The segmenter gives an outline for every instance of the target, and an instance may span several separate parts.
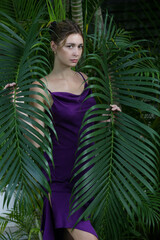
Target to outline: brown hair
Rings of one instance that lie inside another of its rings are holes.
[[[51,41],[54,41],[56,45],[59,45],[62,40],[64,45],[67,37],[71,34],[80,34],[82,37],[83,39],[83,35],[81,30],[78,24],[71,20],[64,20],[60,22],[57,22],[55,21],[51,23],[49,30],[51,37]]]

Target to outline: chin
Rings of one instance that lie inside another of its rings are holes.
[[[70,62],[66,64],[63,64],[68,67],[75,67],[78,63],[79,62],[75,63]]]
[[[74,67],[78,64],[76,63],[72,63],[71,62],[70,67]]]

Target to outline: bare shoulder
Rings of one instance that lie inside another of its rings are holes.
[[[31,90],[41,93],[45,95],[46,95],[47,90],[46,86],[46,82],[45,78],[41,78],[40,80],[35,81],[31,84],[33,84],[33,86]]]
[[[32,83],[33,85],[31,89],[29,90],[32,92],[30,96],[35,99],[36,99],[42,102],[49,108],[50,108],[50,107],[53,102],[53,101],[50,95],[46,86],[46,81],[45,77],[40,79],[36,81],[35,81]],[[33,105],[36,105],[34,102]]]
[[[81,72],[80,71],[80,75],[81,73],[85,80],[89,79],[88,78],[88,77],[85,73]],[[87,82],[88,82],[88,81],[87,80]]]
[[[46,86],[46,82],[45,78],[40,78],[42,79],[37,80],[32,83],[32,87],[30,88],[31,94],[30,96],[33,98],[37,99],[43,102],[47,105],[48,105],[48,100],[50,103],[50,98],[49,93]]]

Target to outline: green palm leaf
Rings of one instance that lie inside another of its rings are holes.
[[[92,20],[93,20],[94,15],[97,10],[103,2],[105,0],[90,0],[82,2],[83,6],[84,15],[86,19],[85,20],[85,21],[87,25],[88,28],[88,25],[90,25]]]
[[[49,17],[51,22],[57,20],[64,20],[66,17],[65,8],[66,4],[65,1],[60,0],[56,1],[58,0],[55,0],[54,3],[50,0],[46,0],[46,2],[48,10]]]
[[[16,225],[16,229],[12,229],[12,235],[10,231],[10,234],[11,236],[15,238],[14,239],[38,239],[42,239],[42,237],[40,231],[40,226],[41,210],[38,208],[36,208],[36,210],[33,208],[32,207],[26,211],[26,209],[24,205],[21,206],[20,207],[18,203],[15,209],[12,209],[3,214],[3,216],[0,216],[0,238],[3,239],[3,237],[7,236],[6,232],[4,232],[4,226],[6,226],[8,222],[9,223]],[[39,238],[38,236],[39,234]]]
[[[42,153],[46,152],[53,162],[52,151],[52,142],[49,133],[46,129],[46,127],[50,127],[55,132],[51,120],[52,116],[47,106],[38,100],[31,98],[30,95],[40,95],[49,104],[48,100],[41,94],[33,90],[31,93],[30,88],[38,87],[43,89],[47,92],[45,85],[39,79],[47,74],[46,69],[47,71],[51,68],[47,60],[46,49],[47,40],[40,33],[39,20],[43,11],[37,15],[37,17],[31,26],[29,30],[25,30],[21,25],[17,23],[7,15],[1,12],[0,14],[7,19],[6,20],[7,24],[0,22],[0,26],[5,30],[0,33],[0,50],[2,54],[0,56],[0,82],[2,86],[10,82],[16,82],[18,88],[15,89],[14,98],[12,102],[12,94],[9,89],[1,89],[0,116],[0,141],[1,146],[0,153],[1,158],[0,165],[0,190],[5,189],[5,202],[9,203],[14,193],[15,196],[15,205],[18,200],[22,202],[26,205],[35,204],[40,198],[40,192],[44,192],[44,188],[49,192],[49,185],[41,170],[43,168],[50,177],[50,170],[47,162]],[[35,102],[42,106],[45,110],[45,112],[38,109],[31,104]],[[29,138],[41,146],[38,150],[30,141]],[[42,127],[38,122],[34,120],[36,118],[45,123],[45,127]],[[31,126],[34,126],[44,134],[44,137]],[[33,84],[34,80],[39,81],[40,85]],[[12,30],[12,26],[9,26],[14,23],[15,31]]]
[[[159,153],[159,135],[148,125],[144,124],[145,113],[160,117],[160,112],[155,106],[159,104],[159,100],[155,95],[159,96],[160,92],[158,88],[159,84],[157,77],[159,74],[153,63],[154,59],[149,57],[146,51],[140,48],[140,41],[126,43],[122,46],[117,46],[121,41],[116,42],[117,31],[110,21],[108,28],[107,37],[103,40],[94,36],[90,37],[95,41],[96,51],[100,54],[89,54],[86,63],[85,70],[96,77],[89,77],[89,86],[92,90],[92,94],[88,97],[95,97],[98,103],[87,111],[82,123],[79,141],[78,155],[75,166],[76,173],[74,177],[80,177],[75,184],[72,195],[71,207],[71,214],[90,201],[92,201],[79,219],[86,218],[91,215],[96,227],[99,233],[106,237],[105,239],[120,239],[122,228],[128,229],[127,220],[125,225],[123,219],[129,218],[133,223],[136,217],[142,216],[143,209],[144,209],[146,220],[150,226],[157,224],[157,221],[160,205],[155,207],[156,211],[151,211],[152,205],[156,206],[152,200],[151,195],[156,196],[155,194],[158,187],[158,180],[157,161]],[[110,111],[110,104],[120,103],[122,109],[122,113],[114,113],[118,116],[115,121],[113,112]],[[149,209],[150,214],[146,216],[146,209]],[[97,43],[97,39],[102,41]],[[138,116],[134,116],[136,112]],[[138,211],[142,208],[142,212]],[[110,119],[110,122],[105,121]]]
[[[4,240],[16,240],[17,239],[17,235],[16,237],[15,234],[10,231],[12,230],[9,230],[9,234],[7,231],[6,233],[1,235],[1,239]]]
[[[34,0],[28,0],[30,1],[24,0],[5,0],[1,0],[0,3],[0,10],[8,15],[14,19],[15,21],[23,23],[25,25],[29,22],[31,23],[34,18],[36,17],[40,10],[41,9],[46,5],[46,1],[44,0],[39,0],[38,2]],[[1,15],[1,19],[5,20],[6,19],[2,16]]]

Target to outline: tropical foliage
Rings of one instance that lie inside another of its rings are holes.
[[[113,19],[106,15],[102,32],[99,31],[99,21],[97,17],[94,30],[91,21],[101,1],[94,0],[93,11],[89,12],[89,7],[92,1],[83,1],[83,7],[85,42],[84,56],[78,68],[89,75],[89,86],[92,90],[92,95],[97,99],[97,104],[88,111],[83,119],[82,128],[87,129],[81,133],[79,141],[79,149],[81,153],[78,157],[75,165],[78,169],[75,176],[84,173],[82,177],[77,181],[73,190],[73,197],[71,207],[71,212],[90,201],[92,201],[81,217],[87,218],[91,214],[93,223],[102,240],[110,239],[114,240],[121,239],[147,239],[150,229],[154,229],[158,226],[160,219],[159,213],[160,205],[159,185],[158,181],[159,135],[153,128],[153,122],[160,117],[159,107],[159,71],[154,64],[155,59],[149,56],[148,51],[141,47],[142,41],[132,41],[129,33],[122,29],[117,29]],[[0,189],[5,191],[5,202],[9,203],[14,193],[15,196],[15,210],[17,201],[26,210],[33,209],[33,205],[41,207],[41,193],[45,194],[45,189],[49,191],[49,186],[41,171],[42,167],[50,175],[49,167],[42,153],[45,151],[52,158],[52,145],[48,131],[36,122],[33,117],[41,120],[54,131],[49,110],[41,103],[45,109],[45,113],[34,108],[31,103],[36,100],[30,97],[30,88],[36,86],[33,81],[37,80],[41,85],[42,83],[39,79],[47,74],[52,66],[51,56],[48,49],[49,43],[46,28],[50,21],[65,19],[66,1],[54,1],[53,8],[49,0],[44,1],[21,1],[11,0],[0,6],[2,20],[0,24],[0,80],[1,86],[0,119],[0,170]],[[110,109],[110,105],[115,103],[120,105],[122,112],[113,114]],[[16,82],[17,86],[12,94],[9,89],[2,89],[9,82]],[[31,123],[42,131],[46,137],[45,139],[32,128],[29,123]],[[27,138],[30,138],[42,147],[40,148],[34,147]],[[84,171],[90,167],[89,171]]]
[[[82,128],[86,129],[80,136],[79,151],[84,150],[77,159],[76,168],[83,166],[76,172],[75,177],[79,174],[84,171],[83,175],[75,185],[73,192],[74,197],[72,203],[72,208],[71,212],[73,212],[94,198],[94,199],[81,217],[82,218],[92,215],[97,230],[99,228],[99,235],[108,239],[118,239],[123,236],[120,234],[130,227],[136,219],[143,219],[143,223],[146,229],[159,224],[159,194],[158,164],[159,152],[159,135],[149,125],[149,121],[145,118],[149,114],[154,118],[159,117],[160,113],[156,107],[159,103],[159,72],[154,65],[154,59],[150,57],[148,52],[140,47],[141,41],[132,42],[123,30],[117,29],[110,19],[106,16],[104,31],[101,35],[88,36],[93,42],[91,51],[95,54],[89,54],[82,69],[85,69],[91,77],[89,78],[90,86],[93,90],[93,96],[97,98],[97,104],[87,112],[82,124]],[[110,105],[116,102],[120,103],[123,113],[119,113],[115,121],[113,117],[113,113],[109,111]],[[94,166],[87,172],[85,170],[90,166]],[[108,118],[105,114],[107,109]],[[106,118],[111,120],[106,122]],[[140,239],[140,233],[137,238]]]
[[[139,0],[139,4],[140,12],[141,10],[144,14],[144,16],[149,27],[146,26],[144,21],[141,20],[139,16],[134,16],[137,21],[138,24],[142,26],[143,26],[143,30],[145,34],[149,38],[146,38],[150,40],[146,42],[145,46],[149,51],[151,56],[154,56],[155,60],[155,64],[160,71],[160,52],[159,54],[160,45],[159,36],[160,38],[159,27],[160,22],[159,13],[160,7],[158,2],[159,1],[155,0],[151,2],[147,2],[143,0],[141,0],[140,2]],[[160,122],[160,118],[155,118],[151,123],[153,128],[160,134],[160,130],[159,126]],[[159,105],[158,104],[158,109],[160,109]],[[157,11],[154,11],[154,9],[157,9]],[[150,32],[149,30],[150,28]]]
[[[4,216],[0,216],[0,225],[2,232],[0,238],[1,239],[6,240],[4,239],[10,240],[8,239],[14,240],[21,239],[32,240],[30,239],[38,240],[42,240],[42,235],[40,231],[40,226],[41,212],[37,209],[30,207],[26,212],[26,209],[21,206],[17,205],[16,208],[11,210],[4,214]],[[13,224],[14,222],[14,231],[9,229],[9,231],[8,232],[4,231],[4,230],[8,223]]]
[[[41,171],[43,167],[49,174],[49,167],[40,149],[33,146],[27,138],[30,138],[40,145],[42,150],[47,152],[52,157],[51,140],[48,131],[41,126],[33,119],[27,116],[38,118],[45,122],[46,126],[50,126],[51,122],[50,117],[45,113],[51,114],[45,105],[41,103],[47,112],[44,113],[31,105],[34,100],[30,97],[30,94],[37,94],[39,93],[30,92],[30,86],[34,87],[32,83],[35,79],[39,79],[46,74],[45,68],[49,70],[50,66],[47,59],[45,43],[46,39],[40,35],[41,32],[39,22],[44,9],[41,9],[41,13],[38,13],[30,27],[26,29],[3,12],[0,13],[4,20],[0,24],[1,29],[0,44],[1,53],[0,60],[1,64],[0,73],[1,74],[0,81],[2,86],[9,82],[15,82],[19,88],[15,88],[13,102],[12,99],[12,92],[8,89],[1,89],[0,116],[0,126],[1,144],[0,155],[2,158],[0,162],[0,180],[0,188],[1,190],[5,188],[5,200],[9,202],[13,194],[15,194],[15,202],[20,201],[25,201],[27,207],[29,202],[33,204],[40,199],[40,191],[44,192],[44,188],[49,189],[49,185]],[[42,136],[30,126],[30,122],[45,133],[46,138],[41,141]]]

